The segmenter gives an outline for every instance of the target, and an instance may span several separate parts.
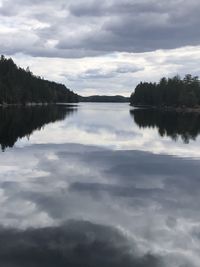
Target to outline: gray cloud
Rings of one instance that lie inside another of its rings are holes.
[[[69,9],[70,9],[71,13],[76,16],[95,16],[100,15],[98,16],[103,16],[112,15],[110,14],[118,15],[119,13],[123,13],[128,14],[137,12],[146,13],[161,13],[169,9],[169,5],[165,3],[156,1],[155,0],[151,1],[139,1],[141,2],[135,1],[124,1],[123,3],[119,1],[102,1],[100,2],[92,1],[88,3],[83,3],[78,5],[76,4],[72,4]],[[170,1],[171,5],[174,2]]]
[[[134,73],[139,71],[144,70],[144,68],[135,66],[130,64],[122,64],[118,66],[116,70],[117,73],[121,74]]]
[[[69,75],[63,74],[63,76],[68,78],[70,80],[78,80],[87,79],[85,80],[92,79],[108,79],[116,77],[120,75],[128,74],[132,74],[142,70],[144,69],[142,67],[138,67],[132,64],[117,64],[117,66],[116,67],[108,68],[97,68],[89,69],[83,72],[76,75]]]
[[[151,0],[151,1],[120,1],[90,1],[86,3],[85,1],[77,1],[75,5],[71,0],[66,3],[60,0],[56,3],[49,0],[40,2],[38,1],[14,1],[9,0],[3,2],[0,12],[3,24],[11,25],[16,31],[9,35],[0,34],[1,40],[0,44],[4,53],[11,54],[22,52],[33,56],[60,57],[77,57],[94,56],[116,52],[141,52],[152,51],[158,49],[168,49],[181,47],[191,45],[199,45],[200,41],[199,28],[199,14],[200,8],[197,0],[190,1],[190,3],[182,0],[170,1],[167,2]],[[51,40],[57,41],[52,45],[50,45]],[[21,34],[21,40],[18,38]]]
[[[89,47],[91,50],[113,52],[111,51],[130,52],[140,52],[149,51],[157,49],[167,49],[179,47],[187,45],[195,45],[199,44],[199,40],[197,32],[197,28],[199,24],[198,14],[199,6],[197,1],[193,1],[189,6],[183,1],[171,1],[166,4],[156,1],[147,2],[146,0],[141,3],[133,3],[127,2],[123,3],[112,3],[109,5],[106,4],[102,7],[94,4],[89,6],[83,4],[81,10],[81,5],[74,6],[71,11],[73,15],[80,17],[83,16],[88,19],[88,17],[98,14],[98,16],[101,9],[101,17],[106,18],[100,29],[91,31],[73,44],[76,46]],[[68,47],[66,40],[61,40],[58,47],[63,49]],[[189,20],[185,20],[186,16],[190,18]]]
[[[104,79],[111,78],[115,76],[115,72],[113,71],[106,71],[100,68],[98,69],[90,69],[86,71],[78,76],[78,79]]]

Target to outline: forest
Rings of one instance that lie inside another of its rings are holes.
[[[78,102],[78,95],[72,91],[68,89],[65,85],[46,80],[40,77],[35,76],[30,70],[28,66],[26,70],[17,66],[11,58],[5,58],[5,56],[1,55],[0,60],[0,104],[15,104],[38,103],[45,103],[68,102]]]
[[[130,101],[131,105],[138,106],[144,106],[167,107],[188,107],[192,108],[200,106],[200,82],[198,76],[192,76],[191,74],[187,74],[182,80],[178,75],[172,78],[167,78],[163,77],[158,83],[142,82],[135,87],[135,92],[131,93]]]

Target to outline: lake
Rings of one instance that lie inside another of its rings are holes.
[[[2,151],[0,155],[0,265],[4,267],[38,267],[42,266],[53,267],[75,266],[96,267],[128,266],[141,267],[200,267],[200,139],[200,115],[191,113],[179,114],[171,112],[164,113],[153,110],[134,109],[126,103],[115,104],[105,103],[81,103],[77,105],[42,106],[22,108],[16,107],[4,108],[0,110],[0,143]]]

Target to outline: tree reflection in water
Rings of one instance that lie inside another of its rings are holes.
[[[185,144],[188,144],[191,140],[195,140],[200,133],[200,114],[193,112],[186,112],[164,111],[159,111],[155,109],[135,109],[130,111],[130,113],[133,118],[135,123],[141,128],[157,128],[158,132],[161,137],[168,136],[172,138],[172,140],[177,141],[180,136]]]
[[[46,106],[22,107],[16,107],[0,108],[0,144],[3,152],[8,147],[13,147],[19,138],[23,138],[25,136],[29,137],[35,130],[40,130],[46,125],[58,121],[63,120],[72,113],[76,110],[75,106],[69,106],[50,105]]]

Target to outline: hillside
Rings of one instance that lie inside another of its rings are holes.
[[[112,96],[108,96],[92,95],[94,96],[82,97],[82,96],[79,98],[80,102],[114,102],[118,103],[123,102],[129,102],[130,98],[128,97],[126,97],[118,95]]]
[[[44,79],[36,76],[30,72],[29,68],[25,70],[19,67],[15,64],[11,58],[7,59],[2,55],[0,59],[0,104],[24,104],[32,102],[37,103],[44,103],[67,102],[78,102],[78,95],[72,91],[68,89],[65,85],[50,81]]]

